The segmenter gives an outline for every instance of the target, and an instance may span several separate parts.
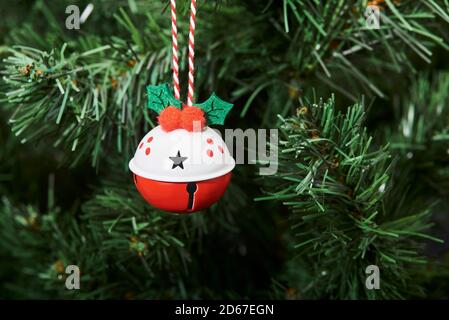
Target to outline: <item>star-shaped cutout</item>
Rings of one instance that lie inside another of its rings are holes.
[[[183,162],[184,161],[188,158],[187,157],[183,157],[180,155],[180,151],[178,151],[176,156],[174,157],[169,157],[171,161],[172,160],[174,162],[172,166],[172,169],[175,169],[177,167],[181,167],[179,168],[184,169]]]

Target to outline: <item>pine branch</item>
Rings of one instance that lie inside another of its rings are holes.
[[[400,158],[402,167],[410,168],[409,174],[414,176],[417,182],[414,191],[417,196],[431,197],[436,196],[445,196],[449,187],[447,183],[449,175],[447,156],[449,145],[449,75],[446,71],[430,77],[426,74],[420,75],[413,83],[408,93],[399,99],[400,103],[396,108],[399,114],[397,120],[399,124],[397,128],[389,128],[385,135],[392,138],[392,149]]]
[[[256,200],[279,200],[291,210],[290,218],[292,227],[293,247],[313,274],[313,283],[306,287],[313,288],[313,292],[301,292],[301,295],[320,297],[326,296],[334,298],[402,298],[410,294],[419,294],[421,288],[401,286],[401,282],[412,277],[409,268],[427,262],[419,253],[423,239],[439,240],[423,232],[429,227],[429,210],[412,209],[408,204],[398,200],[406,194],[406,188],[399,183],[391,184],[392,163],[388,146],[372,147],[372,139],[363,126],[364,114],[362,105],[358,104],[351,107],[343,114],[335,111],[334,99],[298,108],[296,116],[282,120],[283,137],[278,175],[268,185],[278,185],[277,191]],[[366,279],[365,268],[370,264],[378,265],[382,273],[382,291],[368,291],[363,285]]]
[[[105,256],[96,252],[95,239],[84,229],[80,227],[70,213],[64,215],[56,208],[51,208],[47,214],[40,214],[33,206],[24,206],[15,208],[6,198],[2,198],[0,221],[0,236],[2,244],[2,250],[14,264],[14,270],[15,277],[2,280],[2,291],[6,290],[21,297],[36,298],[49,298],[56,295],[62,297],[76,297],[76,291],[67,290],[65,284],[66,275],[65,268],[69,265],[78,265],[82,271],[81,280],[90,297],[113,297],[114,283],[107,283],[105,270],[109,267]]]

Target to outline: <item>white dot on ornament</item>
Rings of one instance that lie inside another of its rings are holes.
[[[412,152],[408,152],[406,155],[407,158],[409,159],[413,158],[413,153]]]
[[[326,276],[327,275],[327,271],[323,270],[321,273],[322,276]]]

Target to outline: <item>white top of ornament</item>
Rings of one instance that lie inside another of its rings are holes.
[[[219,133],[208,127],[199,132],[191,132],[184,129],[178,129],[168,132],[164,131],[159,125],[145,135],[139,144],[134,156],[129,163],[130,170],[135,174],[149,179],[167,182],[191,182],[212,179],[224,175],[232,170],[235,166],[235,162]]]

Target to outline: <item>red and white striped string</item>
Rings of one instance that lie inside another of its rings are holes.
[[[189,37],[189,63],[188,86],[188,91],[187,106],[192,106],[194,94],[194,41],[196,22],[196,0],[191,0],[191,12],[190,16]]]
[[[172,65],[173,75],[174,95],[177,100],[181,99],[180,98],[180,94],[179,75],[178,49],[177,36],[177,32],[176,9],[176,0],[170,0],[171,8],[172,33]]]
[[[196,22],[196,0],[191,0],[190,15],[189,36],[188,53],[188,65],[189,69],[188,80],[188,85],[187,106],[190,107],[192,106],[194,97],[194,77],[195,73],[194,66],[194,42]],[[172,50],[173,56],[172,60],[173,68],[173,79],[175,98],[179,100],[180,98],[179,71],[178,49],[177,36],[176,4],[176,0],[170,0],[171,8],[172,34]]]

